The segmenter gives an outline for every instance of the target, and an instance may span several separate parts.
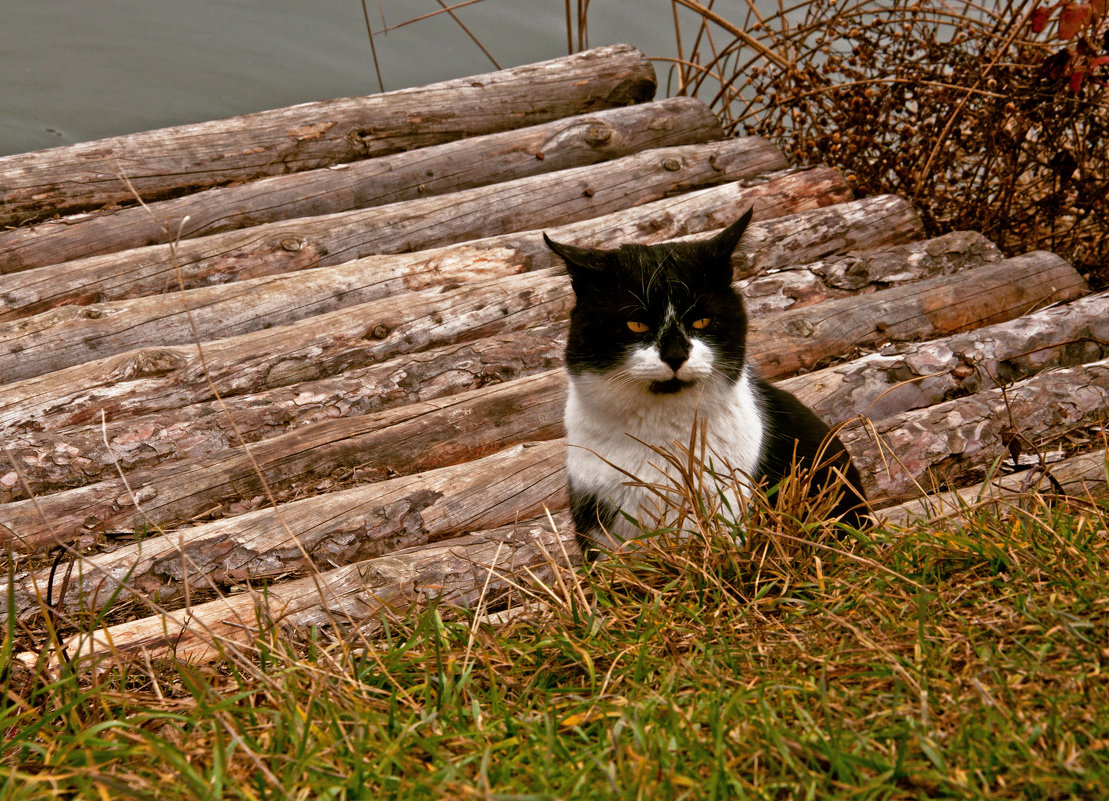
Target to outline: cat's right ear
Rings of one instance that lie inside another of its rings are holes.
[[[581,280],[599,277],[605,274],[612,263],[613,254],[609,251],[592,248],[586,248],[560,243],[551,239],[544,233],[543,238],[548,247],[555,253],[563,259],[566,264],[568,272],[575,287]]]

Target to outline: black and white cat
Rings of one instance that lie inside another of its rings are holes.
[[[746,360],[747,321],[742,299],[732,287],[731,255],[752,216],[751,211],[710,240],[648,246],[626,244],[615,250],[586,249],[544,239],[566,263],[577,302],[571,314],[566,357],[569,387],[565,418],[569,446],[567,459],[572,515],[584,551],[590,552],[596,542],[610,548],[639,533],[617,511],[635,517],[656,496],[633,481],[656,482],[663,478],[663,460],[647,444],[666,447],[689,442],[694,425],[703,426],[707,458],[772,487],[789,471],[794,458],[810,467],[821,456],[812,486],[821,487],[837,470],[850,484],[832,513],[855,525],[862,494],[858,475],[839,439],[829,436],[829,428],[792,395],[760,379]]]

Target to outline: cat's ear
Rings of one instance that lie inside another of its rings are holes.
[[[613,252],[592,248],[586,248],[560,243],[550,239],[544,232],[543,237],[545,242],[550,249],[564,260],[571,279],[575,286],[582,280],[603,275],[612,264]]]
[[[721,261],[729,261],[731,256],[744,233],[751,219],[753,212],[753,206],[736,221],[723,230],[707,243],[710,248],[714,258]]]

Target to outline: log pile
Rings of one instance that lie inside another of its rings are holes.
[[[18,619],[91,620],[111,603],[116,625],[71,639],[68,655],[148,651],[202,659],[251,642],[262,611],[283,626],[371,627],[384,609],[435,596],[468,604],[578,558],[565,510],[562,349],[571,289],[540,235],[594,247],[707,235],[754,206],[754,221],[732,262],[752,320],[750,352],[765,376],[778,380],[834,424],[859,465],[878,517],[895,523],[1038,487],[1104,493],[1105,453],[1095,434],[1109,403],[1109,294],[1093,294],[1071,266],[1050,252],[1004,255],[973,231],[927,239],[912,207],[897,197],[855,198],[835,169],[791,169],[773,144],[754,137],[726,140],[708,108],[686,97],[653,102],[654,73],[642,53],[612,45],[554,61],[402,92],[328,102],[0,159],[0,309],[0,535],[14,580],[3,589]],[[999,462],[1063,450],[1063,461],[997,480]]]

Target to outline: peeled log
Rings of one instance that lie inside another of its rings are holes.
[[[1075,367],[1049,371],[1009,386],[897,415],[877,422],[859,421],[844,427],[839,436],[854,458],[871,501],[897,500],[919,496],[950,480],[965,478],[973,470],[982,469],[997,458],[1009,453],[1009,443],[1015,440],[1025,453],[1071,431],[1102,421],[1109,404],[1109,361],[1104,360]]]
[[[958,231],[931,239],[917,241],[884,249],[852,252],[809,264],[790,265],[739,282],[747,313],[753,317],[909,283],[941,275],[947,275],[1000,260],[1002,255],[995,245],[977,232]]]
[[[71,614],[98,610],[122,586],[121,603],[134,593],[140,601],[173,606],[199,593],[340,566],[464,533],[502,526],[566,506],[565,449],[562,441],[524,444],[476,461],[282,504],[279,513],[268,507],[234,517],[156,536],[100,554],[75,557],[76,562],[55,573],[52,596],[56,611]],[[51,569],[45,568],[15,582],[16,616],[24,620],[40,612],[39,598],[47,598]]]
[[[259,626],[258,609],[264,610],[263,626],[272,621],[281,626],[302,629],[314,626],[330,630],[336,625],[348,630],[374,630],[383,612],[433,600],[469,607],[519,586],[549,579],[551,569],[571,567],[580,556],[566,515],[558,515],[553,530],[545,518],[486,532],[480,532],[429,546],[408,549],[299,580],[272,585],[263,593],[250,591],[172,612],[113,626],[108,631],[77,635],[66,642],[66,651],[80,668],[93,665],[97,659],[144,653],[192,661],[216,659],[227,648],[251,654]]]
[[[191,238],[280,220],[319,215],[442,194],[621,157],[639,151],[724,138],[718,120],[704,104],[691,98],[672,98],[664,101],[596,112],[511,131],[493,133],[399,153],[208,190],[168,200],[80,215],[0,232],[0,273],[9,273],[90,256],[163,243],[172,237]],[[787,166],[782,158],[775,170]]]
[[[368,257],[338,265],[146,297],[53,309],[26,318],[0,323],[0,375],[9,383],[118,353],[143,348],[225,338],[286,324],[338,309],[376,301],[404,304],[400,296],[405,292],[517,274],[541,266],[555,266],[555,260],[536,231],[506,239],[487,239],[418,253]],[[759,220],[794,213],[823,200],[835,201],[847,195],[847,188],[838,172],[827,168],[778,175],[733,194],[740,205],[756,204]],[[541,247],[547,254],[532,256],[532,249]]]
[[[150,201],[220,185],[315,168],[402,151],[509,128],[519,128],[567,116],[649,100],[657,87],[653,67],[641,52],[627,45],[611,45],[548,61],[384,94],[309,103],[216,121],[179,126],[0,158],[0,225],[11,225],[108,205],[134,203],[133,195],[118,175],[125,175],[144,199]]]
[[[756,360],[765,374],[774,378],[820,367],[826,359],[843,358],[857,348],[878,346],[889,341],[924,339],[1011,319],[1048,304],[1077,298],[1087,291],[1087,284],[1069,263],[1052,253],[1038,251],[950,276],[943,276],[887,290],[867,296],[868,316],[857,314],[862,300],[852,297],[828,301],[820,305],[790,310],[752,322],[752,336],[775,346],[759,352]]]
[[[897,344],[852,361],[784,381],[782,385],[832,423],[862,415],[876,421],[912,409],[922,408],[1026,378],[1050,368],[1072,366],[1109,357],[1109,293],[1100,293],[1003,322],[929,342]]]
[[[537,271],[484,283],[467,284],[451,290],[433,289],[405,294],[402,301],[385,299],[317,316],[274,331],[264,331],[203,344],[215,389],[224,397],[325,378],[347,370],[434,347],[549,323],[565,317],[572,301],[568,281],[551,271]],[[214,399],[194,345],[145,348],[5,385],[0,392],[0,434],[98,424],[103,411],[109,421],[176,408]],[[767,228],[776,232],[799,257],[826,252],[834,240],[845,246],[902,241],[920,223],[906,202],[890,195],[804,212],[751,225],[750,232],[765,241]],[[734,220],[746,206],[733,204],[701,213],[721,225]],[[704,191],[715,200],[745,197],[744,187],[732,185]],[[635,218],[631,216],[609,236],[635,235]],[[771,245],[774,254],[753,253],[760,262],[772,262],[790,249]],[[638,235],[649,242],[656,218],[653,212]],[[557,231],[591,232],[594,228],[578,224]],[[749,262],[753,252],[749,248],[737,258]],[[669,206],[691,202],[677,197]],[[273,347],[278,334],[282,340],[280,350]],[[673,220],[664,208],[659,213]]]
[[[948,518],[959,521],[966,512],[983,508],[1011,505],[1034,494],[1041,494],[1048,500],[1055,498],[1061,488],[1064,497],[1080,499],[1103,499],[1109,491],[1107,453],[1104,448],[1091,453],[1081,454],[1047,465],[1050,477],[1037,467],[998,477],[983,483],[918,499],[879,511],[874,515],[881,525],[905,526],[918,519],[936,522]]]
[[[64,304],[85,304],[133,297],[336,264],[371,255],[412,251],[462,242],[484,236],[532,229],[588,219],[702,187],[754,176],[782,163],[780,154],[760,140],[731,140],[648,151],[605,162],[453,193],[370,208],[263,224],[251,228],[76,260],[0,277],[0,320],[19,318]]]
[[[413,404],[376,414],[324,421],[250,445],[248,454],[239,449],[209,460],[161,466],[129,474],[127,484],[118,478],[37,498],[0,505],[0,545],[21,551],[36,550],[72,540],[83,532],[102,532],[171,526],[235,506],[237,512],[258,507],[271,498],[282,501],[331,488],[337,480],[374,481],[473,460],[518,443],[556,438],[562,434],[563,384],[547,373],[435,402]]]

